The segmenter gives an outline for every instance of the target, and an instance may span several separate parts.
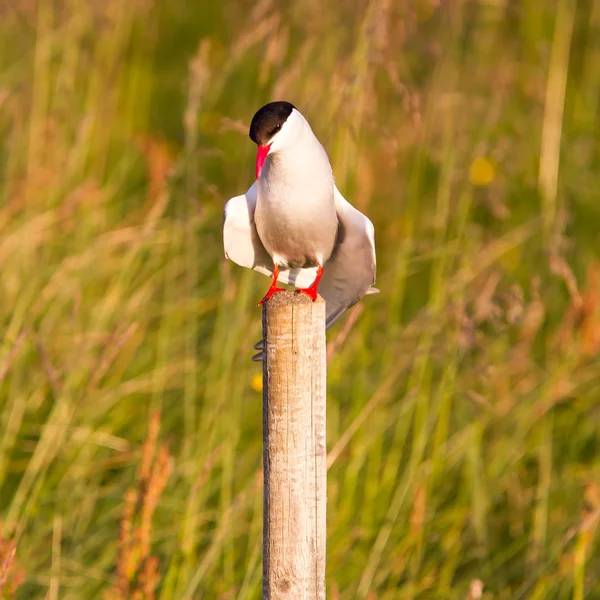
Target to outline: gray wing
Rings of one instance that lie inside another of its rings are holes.
[[[254,219],[257,197],[257,186],[256,181],[245,194],[230,199],[225,205],[223,217],[223,237],[225,257],[241,266],[255,270],[267,276],[272,276],[274,267],[272,259],[263,245],[257,232]],[[278,281],[300,287],[309,287],[316,275],[316,267],[306,269],[294,269],[280,272]]]
[[[338,240],[332,255],[325,265],[323,275],[319,287],[319,292],[327,302],[326,317],[327,330],[338,321],[346,311],[367,294],[378,293],[377,289],[371,286],[375,283],[376,267],[376,260],[373,224],[369,219],[348,202],[335,186],[334,191],[336,210],[339,226]]]

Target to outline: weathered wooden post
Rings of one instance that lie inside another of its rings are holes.
[[[320,296],[314,303],[305,295],[292,292],[279,292],[263,305],[264,358],[263,363],[263,449],[264,471],[263,578],[263,600],[325,600],[326,506],[326,375],[325,302]]]

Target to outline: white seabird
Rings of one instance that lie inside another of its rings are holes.
[[[266,104],[254,115],[250,128],[250,137],[258,146],[256,165],[256,180],[247,192],[228,201],[224,208],[223,230],[225,257],[241,266],[251,268],[274,279],[261,304],[283,288],[277,287],[277,282],[293,285],[313,299],[320,293],[326,302],[326,328],[332,327],[348,309],[366,295],[380,291],[375,288],[376,261],[373,223],[343,198],[335,184],[328,156],[303,115],[290,103],[279,101]]]

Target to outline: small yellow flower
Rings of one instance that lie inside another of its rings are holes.
[[[484,187],[490,184],[495,179],[496,173],[494,166],[488,158],[484,157],[476,157],[470,166],[469,177],[470,181],[474,186]]]
[[[258,374],[256,374],[251,378],[250,385],[251,389],[252,389],[257,392],[262,392],[263,388],[262,381],[262,373]]]

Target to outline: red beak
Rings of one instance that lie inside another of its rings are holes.
[[[270,150],[271,144],[263,146],[259,145],[258,148],[256,162],[256,179],[258,179],[262,170],[265,161]]]

